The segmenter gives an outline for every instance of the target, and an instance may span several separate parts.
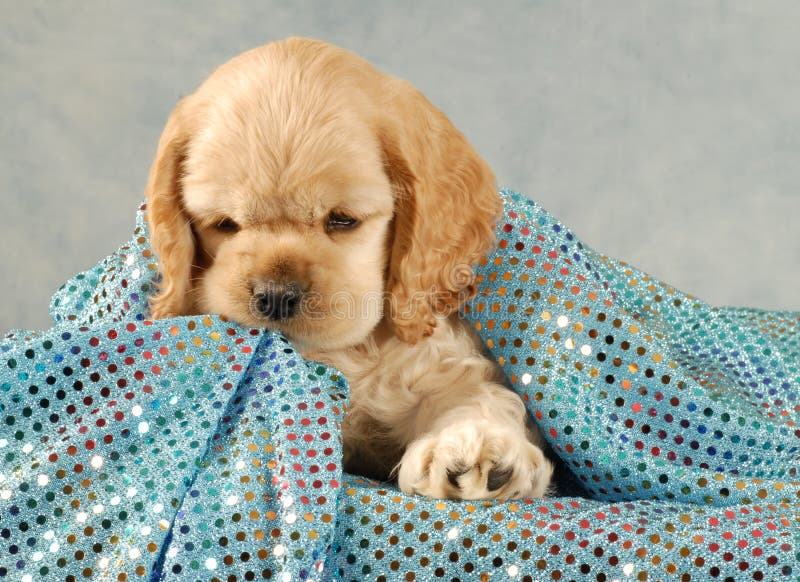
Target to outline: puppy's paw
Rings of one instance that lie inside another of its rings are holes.
[[[410,444],[403,455],[398,472],[398,483],[401,491],[438,498],[467,499],[510,499],[543,497],[548,489],[553,469],[539,447],[529,442],[521,428],[493,425],[486,421],[470,421],[448,426],[437,433],[424,435]]]

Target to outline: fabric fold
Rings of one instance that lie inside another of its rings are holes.
[[[146,307],[158,273],[141,207],[132,241],[58,289],[50,304],[55,327],[41,332],[13,331],[0,343],[0,578],[10,580],[372,580],[505,579],[528,580],[796,579],[800,572],[800,428],[800,313],[713,307],[621,262],[594,251],[537,204],[509,190],[501,190],[506,212],[496,229],[497,247],[477,268],[478,295],[462,309],[541,428],[558,463],[556,497],[500,503],[426,499],[342,472],[341,424],[349,400],[346,380],[335,370],[304,359],[277,333],[241,327],[211,314],[150,322]]]

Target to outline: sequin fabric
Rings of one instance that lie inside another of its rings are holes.
[[[50,307],[56,325],[46,332],[11,332],[0,346],[0,578],[8,580],[440,580],[799,580],[800,490],[799,313],[714,308],[624,264],[593,251],[538,205],[511,191],[502,190],[506,211],[497,228],[498,248],[479,265],[479,294],[464,310],[541,427],[559,461],[557,497],[504,503],[444,501],[406,495],[391,486],[342,473],[339,426],[347,405],[347,384],[335,370],[305,360],[279,335],[240,327],[213,315],[147,321],[146,300],[157,272],[141,211],[132,240],[94,268],[73,278],[55,294]]]

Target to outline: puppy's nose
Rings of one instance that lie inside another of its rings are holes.
[[[256,315],[274,321],[279,321],[291,318],[297,313],[302,297],[302,293],[296,283],[283,284],[269,281],[255,286],[253,292],[251,306]]]

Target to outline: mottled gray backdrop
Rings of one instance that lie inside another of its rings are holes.
[[[55,2],[0,0],[0,328],[49,326],[46,308],[51,292],[70,275],[89,267],[128,238],[160,131],[175,101],[198,85],[215,67],[246,48],[291,35],[315,36],[353,49],[386,71],[411,80],[453,119],[496,170],[501,183],[526,193],[552,211],[594,247],[622,259],[711,302],[799,310],[800,122],[800,2],[497,1],[377,2],[372,0],[324,2],[113,2],[103,1]]]

